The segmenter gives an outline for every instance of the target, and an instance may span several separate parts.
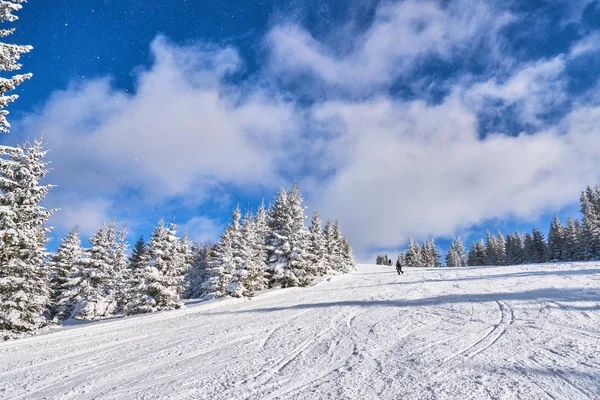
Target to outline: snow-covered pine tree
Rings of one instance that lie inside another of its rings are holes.
[[[483,240],[481,240],[474,246],[474,252],[470,253],[469,257],[468,264],[472,266],[482,266],[487,265],[487,247]]]
[[[343,272],[349,272],[356,269],[354,254],[350,241],[346,238],[343,237],[342,240],[342,247],[341,245],[342,251],[343,264],[345,267]]]
[[[19,85],[33,76],[28,72],[27,74],[18,74],[8,78],[0,78],[0,132],[7,133],[9,132],[10,125],[6,118],[9,113],[6,109],[7,105],[17,99],[18,95],[7,95],[6,93],[13,90]],[[27,53],[32,50],[32,46],[0,43],[0,72],[9,72],[16,71],[21,69],[21,64],[19,64],[19,60],[22,54]],[[25,0],[4,0],[0,2],[0,23],[5,22],[14,22],[19,18],[12,13],[21,9]],[[0,37],[6,37],[14,33],[15,29],[4,29],[0,30]]]
[[[421,255],[419,249],[419,245],[414,243],[412,237],[409,237],[408,248],[405,259],[407,267],[421,267]]]
[[[112,224],[112,243],[111,243],[113,263],[115,273],[113,277],[113,287],[116,292],[117,302],[117,308],[115,309],[115,313],[122,313],[125,305],[128,301],[130,283],[133,278],[132,270],[129,267],[129,262],[127,254],[129,245],[127,241],[127,229],[125,225],[122,225],[121,229],[117,231],[114,221]]]
[[[496,237],[494,236],[488,231],[486,235],[486,255],[487,257],[485,265],[498,265],[498,256],[497,252],[498,246]]]
[[[73,302],[68,297],[65,291],[68,287],[68,281],[70,277],[76,273],[83,257],[83,251],[78,228],[76,225],[68,235],[63,238],[55,253],[51,255],[48,264],[50,271],[50,283],[51,309],[50,316],[57,322],[67,319],[71,316]]]
[[[211,246],[206,244],[200,244],[192,243],[191,251],[193,256],[193,261],[185,278],[185,291],[183,297],[189,299],[201,297],[204,293],[202,287],[203,283],[207,278],[207,272],[210,256]]]
[[[182,272],[184,278],[183,281],[183,288],[181,296],[185,298],[187,293],[190,291],[189,282],[187,279],[194,265],[196,257],[194,250],[197,246],[196,244],[191,241],[189,237],[187,231],[179,241],[179,245],[178,249],[181,257],[183,261]]]
[[[461,237],[460,239],[460,236],[455,239],[454,244],[454,248],[461,263],[457,266],[463,267],[467,266],[467,255],[464,243],[463,243]]]
[[[225,296],[232,293],[230,292],[235,289],[237,279],[236,278],[237,271],[241,266],[242,260],[240,256],[241,242],[241,223],[240,225],[241,213],[237,206],[232,215],[232,220],[230,224],[221,235],[219,242],[214,247],[211,260],[208,266],[207,273],[207,278],[203,284],[203,291],[207,299]]]
[[[322,223],[318,211],[315,211],[312,216],[311,223],[309,229],[307,253],[307,260],[309,271],[313,276],[321,276],[326,274],[327,270],[325,263],[325,253],[326,255],[325,240],[323,234]]]
[[[132,254],[129,258],[129,266],[132,271],[135,271],[143,267],[144,263],[143,258],[146,251],[146,245],[143,234],[141,235],[136,242],[132,250]]]
[[[114,265],[115,259],[114,255],[115,225],[103,223],[100,228],[89,240],[92,247],[85,250],[83,258],[77,266],[76,272],[70,276],[66,285],[61,303],[62,309],[73,309],[71,317],[82,320],[92,320],[112,315],[116,311],[119,294],[119,289],[116,285],[116,279],[121,279],[118,272],[118,268]]]
[[[524,236],[524,241],[523,239],[524,245],[523,262],[526,264],[535,263],[534,251],[533,246],[533,238],[531,234],[532,233],[526,232]]]
[[[561,223],[556,214],[554,214],[553,220],[550,226],[548,237],[548,252],[549,260],[554,262],[563,261],[562,255],[564,247],[565,237],[565,230]]]
[[[267,239],[268,261],[268,272],[271,287],[285,287],[306,285],[314,278],[306,272],[306,260],[307,234],[304,223],[305,217],[302,203],[303,199],[296,183],[289,192],[282,188],[269,211],[268,216],[269,231]]]
[[[501,232],[498,232],[495,243],[496,249],[495,248],[496,258],[496,265],[506,265],[506,242],[504,237]]]
[[[186,260],[181,251],[181,241],[176,234],[176,225],[171,224],[168,228],[162,219],[153,232],[147,246],[147,265],[136,273],[136,284],[134,288],[134,294],[124,309],[127,315],[157,311],[177,309],[182,307],[181,296],[183,289],[183,282],[186,266]]]
[[[325,255],[325,260],[326,274],[336,274],[338,270],[337,267],[343,262],[340,257],[340,252],[338,248],[339,243],[336,239],[334,231],[334,225],[331,220],[327,220],[324,226],[323,233],[324,240],[326,252]],[[387,264],[387,256],[383,256],[382,262],[383,260]]]
[[[477,253],[477,249],[475,243],[472,243],[469,250],[467,262],[469,266],[478,266]]]
[[[460,259],[455,248],[455,244],[451,243],[450,247],[447,253],[445,261],[447,267],[459,267],[460,265]]]
[[[535,228],[532,234],[532,262],[537,263],[543,263],[547,261],[548,257],[548,251],[546,242],[543,233],[539,229]]]
[[[263,241],[257,231],[257,226],[255,217],[249,212],[244,217],[241,226],[241,238],[240,257],[242,261],[238,268],[234,277],[234,283],[231,287],[235,286],[235,290],[231,291],[231,295],[236,297],[245,296],[251,297],[258,291],[268,287],[268,282],[265,276],[266,265],[265,261],[266,257],[264,253]]]
[[[600,253],[600,210],[600,206],[596,203],[600,203],[592,188],[588,186],[581,194],[580,200],[581,206],[581,212],[583,216],[582,223],[582,243],[584,248],[586,260],[593,260],[599,257]]]
[[[27,143],[19,148],[0,147],[0,337],[7,338],[34,331],[45,323],[45,315],[49,303],[48,272],[45,266],[47,234],[51,228],[46,228],[47,219],[54,212],[39,205],[52,186],[39,184],[48,172],[47,163],[43,161],[46,154],[41,141],[36,141],[32,144]]]
[[[431,243],[427,241],[424,241],[421,247],[421,266],[424,267],[433,267],[434,265],[434,261],[433,248],[431,247]]]
[[[335,258],[340,261],[334,265],[335,270],[339,273],[346,273],[350,271],[354,266],[347,265],[346,262],[347,261],[344,254],[344,238],[341,232],[338,219],[333,223],[333,234],[336,244],[335,248],[336,252]]]
[[[582,229],[578,220],[572,220],[571,218],[567,218],[567,226],[565,227],[563,248],[561,254],[561,260],[566,261],[581,261],[585,259],[585,249],[583,248],[581,236],[582,236]]]
[[[512,257],[510,261],[509,261],[511,265],[518,265],[523,264],[524,260],[524,245],[523,240],[519,232],[517,230],[512,238]]]

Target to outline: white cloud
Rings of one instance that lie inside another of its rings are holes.
[[[295,24],[278,25],[269,33],[268,42],[271,47],[271,67],[285,78],[292,79],[299,77],[296,73],[309,73],[332,86],[351,91],[360,91],[391,84],[396,77],[411,74],[425,57],[433,55],[449,61],[457,50],[470,51],[483,42],[493,58],[499,55],[498,31],[515,19],[508,13],[498,13],[487,4],[464,1],[454,1],[443,7],[438,1],[409,1],[386,3],[379,7],[373,24],[364,34],[353,38],[346,35],[343,39],[351,41],[348,52],[341,54],[336,50],[343,46],[338,43],[326,44],[318,42],[305,30]]]
[[[566,63],[562,55],[549,60],[541,60],[521,67],[504,81],[500,82],[495,78],[482,83],[478,83],[466,90],[466,102],[479,111],[490,105],[485,101],[490,99],[499,100],[504,102],[503,107],[517,104],[521,121],[537,125],[542,125],[540,115],[548,112],[564,103],[567,99],[566,87],[568,83],[564,74]]]
[[[600,130],[594,122],[600,112],[600,108],[576,111],[568,116],[560,127],[533,135],[510,136],[494,135],[482,141],[478,137],[475,112],[464,105],[458,96],[451,96],[441,105],[433,106],[418,102],[401,102],[383,98],[366,103],[336,102],[323,104],[314,114],[317,119],[335,122],[338,130],[343,132],[339,139],[330,143],[329,153],[338,156],[336,173],[325,182],[310,197],[319,199],[324,214],[339,218],[360,254],[370,248],[402,246],[409,235],[422,239],[429,236],[449,236],[487,219],[512,215],[521,218],[531,218],[546,210],[554,210],[577,199],[579,191],[586,185],[600,178]]]
[[[256,184],[270,185],[278,179],[275,165],[284,155],[282,148],[295,133],[294,107],[256,86],[247,88],[229,86],[224,76],[240,67],[240,61],[235,49],[204,46],[179,47],[159,37],[151,45],[155,61],[151,68],[139,73],[135,93],[129,94],[113,87],[108,79],[88,81],[56,94],[49,101],[40,117],[30,117],[25,124],[30,133],[43,130],[54,161],[52,179],[61,186],[86,191],[90,194],[117,192],[126,188],[134,188],[143,192],[146,199],[161,200],[175,195],[199,192],[217,182],[238,185]]]
[[[80,233],[84,236],[89,236],[97,231],[100,227],[101,223],[112,219],[110,214],[111,202],[105,199],[87,199],[67,197],[63,197],[56,203],[60,203],[60,209],[50,218],[50,225],[58,228],[58,232],[62,233],[70,231],[76,224],[79,228]]]

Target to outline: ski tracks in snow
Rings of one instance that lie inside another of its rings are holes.
[[[600,398],[600,263],[527,266],[437,269],[410,269],[401,277],[390,267],[361,266],[355,274],[334,277],[309,288],[297,288],[269,292],[252,299],[234,299],[190,305],[184,310],[82,325],[18,341],[0,343],[0,399],[50,398],[55,399],[259,399],[345,399],[450,398],[473,399],[519,398],[536,399],[577,399]]]

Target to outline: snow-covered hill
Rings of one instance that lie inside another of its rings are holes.
[[[361,265],[355,274],[330,278],[313,287],[271,291],[253,299],[230,299],[189,305],[185,310],[100,322],[66,328],[26,339],[0,343],[0,399],[176,398],[189,399],[272,399],[276,398],[385,399],[475,399],[498,398],[538,399],[575,399],[600,398],[600,263],[408,270],[398,277],[392,267]]]

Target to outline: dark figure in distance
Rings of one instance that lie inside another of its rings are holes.
[[[392,265],[392,261],[393,260],[389,259],[388,264],[390,267]]]
[[[401,262],[400,264],[400,260],[397,260],[396,265],[396,269],[398,273],[398,275],[403,274]],[[390,261],[391,263],[391,260]]]

